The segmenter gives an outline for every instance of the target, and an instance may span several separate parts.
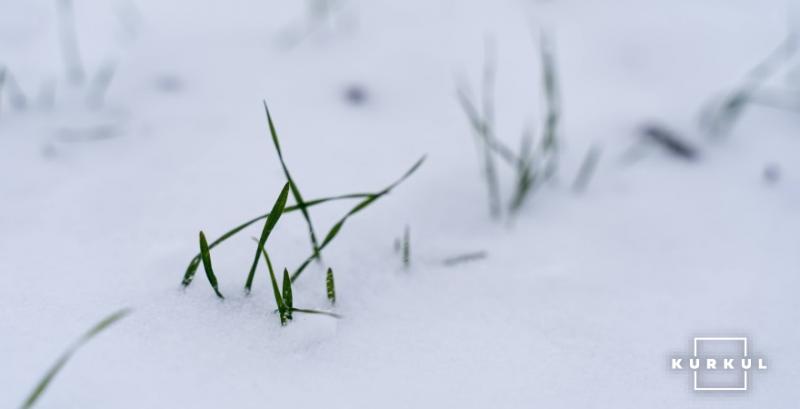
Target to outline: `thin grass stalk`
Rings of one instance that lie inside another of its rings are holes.
[[[286,182],[266,220],[260,237],[254,259],[248,274],[245,286],[245,291],[249,293],[251,289],[254,276],[262,251],[272,231],[283,213],[288,196],[290,182]]]
[[[72,0],[58,0],[57,4],[60,23],[60,33],[61,47],[68,79],[74,84],[81,84],[84,80],[85,74],[79,48]]]
[[[310,216],[307,210],[307,205],[303,199],[301,194],[289,171],[284,159],[275,127],[268,108],[266,101],[264,101],[264,105],[267,116],[269,128],[272,140],[280,162],[284,173],[291,187],[292,195],[304,218],[307,224],[312,248],[316,259],[319,259],[320,255],[319,253],[320,249]]]
[[[292,283],[289,274],[288,269],[284,268],[282,283],[283,287],[282,299],[286,308],[287,317],[288,321],[292,319],[293,304]]]
[[[523,132],[516,170],[516,180],[514,192],[509,202],[509,212],[512,216],[520,209],[524,202],[534,189],[538,180],[538,172],[534,165],[537,158],[532,154],[533,144],[533,133],[526,129]]]
[[[778,71],[797,51],[797,40],[794,35],[790,35],[783,41],[763,60],[750,70],[742,83],[717,103],[713,103],[701,116],[701,124],[711,136],[718,137],[723,136],[728,133],[743,112],[745,107],[753,98],[754,94],[760,90],[764,83]]]
[[[546,111],[545,125],[542,142],[542,152],[546,154],[546,163],[544,173],[545,178],[549,179],[556,176],[558,170],[559,150],[559,124],[561,112],[560,103],[560,94],[559,90],[552,43],[549,37],[543,33],[540,42],[540,53],[542,73],[542,78]]]
[[[513,165],[519,161],[519,159],[512,149],[499,140],[485,131],[486,126],[482,117],[468,95],[466,86],[462,86],[457,89],[456,96],[475,134],[478,138],[481,145],[488,147],[509,165]]]
[[[94,76],[89,84],[87,94],[86,101],[87,105],[93,108],[98,108],[103,106],[107,91],[114,77],[116,69],[114,62],[108,62],[101,67]]]
[[[452,266],[479,260],[486,258],[489,254],[485,251],[479,251],[457,255],[445,259],[441,262],[446,266]]]
[[[295,308],[293,308],[292,311],[297,312],[309,314],[325,315],[334,318],[340,319],[343,317],[339,314],[325,311],[309,309]]]
[[[324,249],[337,235],[343,226],[347,219],[370,205],[377,200],[388,194],[397,186],[413,174],[422,164],[427,157],[423,156],[400,178],[381,191],[364,199],[345,214],[329,231],[320,245],[320,250]],[[291,281],[294,282],[302,273],[308,265],[314,258],[313,253],[297,268],[291,276]]]
[[[594,144],[587,153],[580,167],[573,186],[573,191],[578,192],[584,191],[588,185],[599,161],[601,151],[599,147]]]
[[[204,232],[200,231],[199,236],[200,251],[203,265],[207,278],[211,286],[215,293],[220,299],[224,299],[224,297],[219,290],[218,286],[218,282],[212,266],[209,248]]]
[[[283,326],[287,325],[288,320],[287,317],[287,308],[282,298],[281,294],[270,258],[266,250],[262,249],[262,252],[269,271],[271,285],[273,290],[273,293],[278,311],[281,324]]]
[[[130,313],[130,309],[122,309],[108,316],[96,324],[79,338],[64,352],[50,369],[45,374],[39,381],[19,408],[24,409],[28,409],[32,408],[48,387],[52,381],[74,354],[78,350],[89,341],[112,325],[126,316]]]

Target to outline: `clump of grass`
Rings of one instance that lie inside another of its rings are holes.
[[[519,149],[512,149],[497,137],[494,122],[494,85],[496,74],[493,47],[487,45],[483,77],[482,110],[478,109],[470,94],[467,86],[461,85],[457,90],[457,98],[477,139],[483,162],[483,170],[489,195],[489,210],[491,218],[497,218],[501,213],[502,204],[498,172],[495,158],[499,159],[509,167],[514,174],[513,190],[508,201],[507,210],[510,215],[517,213],[524,203],[539,186],[557,176],[560,146],[560,130],[561,108],[558,80],[552,43],[544,33],[541,37],[540,51],[543,97],[545,104],[545,119],[540,143],[535,147],[533,133],[527,129],[523,131]]]
[[[298,308],[294,307],[293,298],[292,281],[289,275],[288,269],[284,268],[282,282],[281,286],[278,284],[271,261],[267,252],[262,249],[265,261],[268,267],[270,278],[270,283],[273,291],[281,326],[286,326],[293,318],[293,312],[324,315],[335,318],[341,318],[341,316],[332,312],[310,309]],[[328,270],[330,279],[328,292],[330,300],[332,288],[332,273],[330,269]],[[331,302],[335,302],[335,292]]]
[[[123,309],[112,314],[106,317],[92,327],[72,344],[67,349],[39,381],[19,408],[24,409],[28,409],[32,408],[48,387],[55,377],[78,350],[89,341],[112,325],[126,316],[130,313],[130,309]]]
[[[319,260],[321,251],[329,245],[338,235],[348,219],[371,205],[388,194],[417,170],[425,160],[424,156],[399,178],[382,190],[372,193],[355,193],[310,200],[304,200],[286,165],[276,129],[270,113],[265,102],[265,109],[271,138],[287,181],[269,213],[251,219],[231,229],[209,244],[204,233],[200,232],[200,252],[192,258],[183,276],[182,283],[184,288],[192,283],[198,267],[202,263],[211,287],[219,298],[224,299],[219,290],[217,278],[213,270],[210,252],[216,246],[261,220],[265,220],[257,245],[254,258],[247,275],[245,286],[245,293],[250,294],[259,260],[263,256],[268,268],[279,315],[283,325],[290,321],[294,312],[328,315],[338,317],[338,315],[324,311],[296,308],[293,302],[292,284],[305,270],[314,259]],[[311,254],[291,274],[285,267],[281,286],[279,287],[265,245],[282,214],[299,210],[307,224],[312,248]],[[357,203],[331,227],[322,241],[318,241],[308,209],[324,203],[346,199],[360,199]],[[336,299],[332,269],[329,268],[326,275],[326,288],[329,301],[334,304]],[[290,192],[296,203],[292,206],[286,206]]]

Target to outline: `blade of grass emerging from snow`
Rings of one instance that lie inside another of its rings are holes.
[[[65,365],[76,351],[98,334],[130,313],[129,309],[123,309],[108,316],[96,324],[90,330],[85,333],[66,350],[51,368],[47,371],[34,388],[20,407],[22,409],[28,409],[33,407],[36,402],[46,390],[50,383]]]
[[[258,243],[258,245],[251,268],[248,274],[245,286],[245,290],[249,293],[251,289],[254,276],[260,256],[270,234],[283,213],[287,201],[290,182],[287,182],[284,186],[266,220],[260,237]]]
[[[292,320],[293,300],[291,282],[288,271],[285,267],[283,275],[283,295],[282,293],[283,302],[286,308],[287,319]]]
[[[326,274],[326,289],[327,297],[331,304],[331,305],[335,305],[336,299],[335,285],[334,276],[332,268],[328,268]]]
[[[269,213],[254,218],[245,222],[230,230],[209,244],[209,249],[212,249],[219,244],[255,223],[269,217]],[[354,193],[317,199],[305,202],[307,208],[332,201],[351,199],[363,199],[374,195],[376,193]],[[192,259],[187,267],[182,280],[182,285],[185,287],[191,284],[201,261],[200,253],[198,253]],[[299,210],[299,205],[285,207],[283,213],[293,212]]]
[[[548,35],[542,34],[540,44],[540,54],[542,69],[542,78],[544,90],[544,95],[546,107],[546,116],[542,144],[542,151],[547,154],[547,161],[545,169],[545,178],[548,179],[556,175],[558,165],[559,145],[558,139],[560,115],[560,97],[552,43]]]
[[[201,256],[204,269],[209,282],[216,295],[221,299],[224,299],[224,297],[221,293],[218,288],[218,282],[215,274],[213,270],[210,255],[209,247],[205,236],[202,230],[199,234],[199,239]]]
[[[582,192],[588,184],[593,174],[600,156],[601,150],[596,146],[592,146],[586,155],[580,168],[577,176],[573,185],[573,190],[576,192]]]
[[[777,72],[797,51],[797,40],[794,35],[790,35],[762,61],[752,69],[741,84],[721,100],[707,106],[701,116],[701,125],[714,137],[724,136],[741,116],[745,107],[753,98],[753,94],[759,90],[767,80]]]
[[[503,145],[494,140],[488,120],[480,115],[474,105],[467,96],[465,91],[459,90],[457,94],[459,100],[466,115],[470,121],[479,140],[480,147],[483,163],[483,173],[486,181],[490,214],[493,218],[499,216],[500,209],[499,186],[498,176],[493,154],[496,150],[504,159],[508,160],[510,150],[506,149]]]
[[[307,210],[307,206],[304,201],[300,192],[291,176],[283,157],[276,130],[267,105],[266,101],[264,101],[264,105],[267,116],[269,128],[272,140],[280,162],[284,173],[291,187],[292,194],[307,224],[313,252],[314,252],[315,258],[319,258],[319,253],[320,249],[310,216]]]
[[[323,315],[339,319],[343,317],[342,316],[338,314],[330,312],[318,310],[309,309],[293,308],[292,311],[297,312],[309,314],[312,314]]]
[[[485,251],[476,251],[478,252],[467,253],[454,256],[445,259],[441,262],[446,266],[452,266],[464,263],[480,260],[486,258],[489,254]]]
[[[319,249],[322,250],[335,238],[343,226],[347,219],[370,205],[377,200],[388,194],[397,186],[409,177],[421,166],[425,159],[424,155],[400,178],[381,191],[375,194],[369,196],[360,202],[349,211],[331,228],[320,245]],[[295,281],[302,273],[311,261],[316,257],[313,254],[303,262],[295,271],[291,277],[291,281]]]
[[[271,261],[267,252],[262,248],[263,255],[268,267],[270,278],[271,284],[277,307],[281,324],[284,327],[287,323],[287,308],[284,302],[275,276],[273,267]]]

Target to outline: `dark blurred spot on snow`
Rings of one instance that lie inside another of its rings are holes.
[[[167,93],[173,93],[180,92],[183,88],[183,83],[179,77],[172,75],[161,75],[155,79],[155,85],[158,90]]]
[[[345,88],[343,96],[346,102],[352,105],[362,105],[366,103],[368,99],[368,93],[365,87],[357,84],[351,84]]]
[[[63,142],[79,142],[103,140],[112,138],[118,135],[118,129],[112,125],[95,125],[97,126],[78,127],[62,128],[57,131],[57,135]]]
[[[769,184],[777,183],[780,179],[781,175],[781,169],[779,165],[774,163],[769,163],[764,167],[763,174],[763,180]]]

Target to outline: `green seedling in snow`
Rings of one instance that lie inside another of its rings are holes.
[[[307,208],[333,201],[349,199],[362,199],[359,203],[350,210],[343,218],[338,221],[328,233],[323,241],[320,245],[318,250],[323,250],[338,233],[345,221],[351,216],[389,193],[418,169],[426,158],[423,156],[400,178],[382,190],[374,193],[360,193],[348,194],[312,200],[305,202]],[[220,244],[258,221],[268,218],[270,214],[264,214],[247,221],[230,230],[209,244],[209,250]],[[193,280],[201,260],[200,254],[197,254],[190,262],[183,276],[182,285],[186,288]],[[315,252],[296,269],[291,280],[295,280],[315,257]],[[285,207],[282,213],[297,211],[301,208],[297,205]]]
[[[127,309],[123,309],[108,316],[96,324],[85,333],[69,347],[39,381],[20,407],[22,409],[28,409],[32,408],[48,387],[57,374],[59,373],[74,354],[84,345],[97,335],[102,332],[113,324],[126,316],[131,312]]]
[[[283,300],[282,300],[286,309],[287,318],[290,320],[292,319],[293,304],[292,285],[291,280],[289,276],[288,269],[284,268],[283,277],[283,290],[282,294]]]
[[[263,251],[264,259],[267,264],[270,276],[270,281],[277,307],[277,311],[282,326],[287,325],[293,318],[293,312],[323,315],[329,316],[335,318],[342,318],[337,314],[329,312],[311,309],[295,308],[293,304],[292,282],[289,276],[288,269],[284,269],[282,288],[282,292],[275,275],[271,261],[266,251]]]
[[[511,196],[508,205],[509,214],[515,214],[540,184],[556,176],[558,167],[561,111],[560,106],[560,94],[554,56],[551,43],[546,35],[542,35],[540,50],[543,95],[546,109],[544,127],[540,144],[534,149],[533,134],[526,130],[523,134],[519,151],[515,151],[503,143],[495,134],[493,112],[493,87],[495,75],[494,63],[488,51],[484,71],[483,110],[479,111],[475,104],[469,97],[465,86],[459,87],[457,94],[458,100],[478,140],[483,158],[483,166],[489,193],[490,214],[495,218],[500,212],[500,189],[494,157],[498,157],[514,171],[515,179]]]
[[[328,268],[326,274],[326,291],[327,297],[331,304],[331,305],[335,305],[336,299],[336,294],[335,287],[334,276],[332,268]]]

